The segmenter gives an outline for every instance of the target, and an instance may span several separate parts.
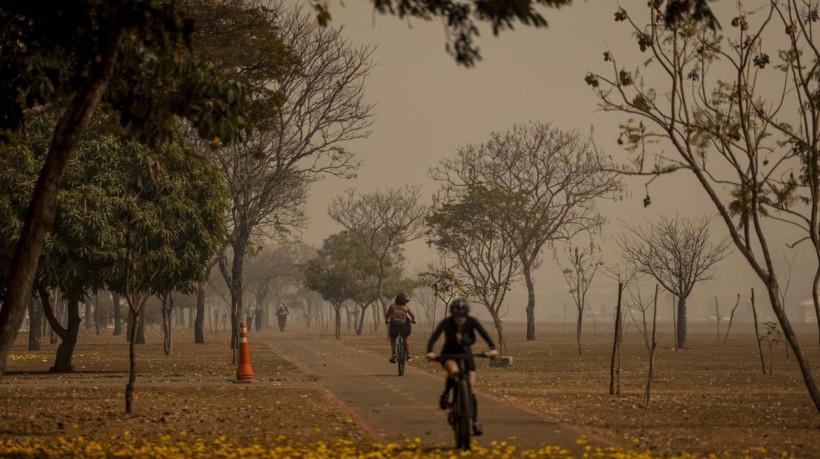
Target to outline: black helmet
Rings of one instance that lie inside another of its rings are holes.
[[[453,315],[468,315],[470,311],[470,306],[468,302],[464,299],[456,299],[451,302],[449,306],[450,313]]]
[[[406,293],[402,292],[398,293],[395,299],[396,304],[401,306],[406,305],[409,301],[409,299]]]

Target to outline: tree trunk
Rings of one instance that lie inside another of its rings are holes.
[[[145,319],[144,314],[140,314],[139,316],[135,318],[135,325],[136,323],[135,329],[137,337],[136,338],[136,344],[146,344],[145,335]]]
[[[815,272],[814,281],[812,287],[812,295],[813,303],[817,320],[818,330],[818,342],[820,345],[820,300],[818,297],[820,294],[818,291],[818,285],[820,282],[820,264]]]
[[[578,355],[582,357],[581,338],[582,325],[583,313],[583,308],[578,308],[578,314],[576,328],[576,338],[578,351]]]
[[[138,321],[131,319],[135,316],[133,308],[129,307],[129,377],[125,393],[125,409],[126,413],[131,414],[133,411],[133,395],[136,376],[136,354],[135,350],[136,338],[136,333],[131,332],[134,327],[130,325]]]
[[[85,329],[87,330],[92,327],[92,306],[90,302],[86,300],[82,301],[84,308],[84,315]]]
[[[365,318],[365,314],[367,310],[369,305],[365,304],[367,305],[361,306],[360,307],[360,313],[358,319],[358,323],[355,330],[356,331],[356,335],[362,335],[363,330],[363,326]]]
[[[29,329],[28,350],[33,351],[40,350],[41,346],[41,333],[43,313],[42,307],[35,299],[32,294],[29,304],[29,319],[30,317]]]
[[[335,339],[340,340],[341,338],[341,324],[340,305],[333,305],[333,307],[335,311]]]
[[[531,267],[527,264],[522,264],[522,268],[528,292],[528,300],[526,308],[527,326],[527,341],[535,340],[535,328],[534,309],[535,305],[534,284],[531,272]]]
[[[126,327],[126,339],[130,342],[132,334],[134,333],[134,319],[132,311],[131,312],[129,307],[128,318],[127,316]]]
[[[25,316],[46,234],[52,226],[56,213],[57,193],[73,149],[83,136],[111,78],[117,57],[117,52],[123,33],[122,27],[116,24],[103,41],[107,46],[96,55],[99,60],[92,68],[55,127],[54,136],[42,170],[38,178],[15,251],[6,285],[6,291],[0,311],[0,377],[4,371],[7,358]],[[118,19],[115,14],[114,21]]]
[[[163,340],[163,350],[166,355],[170,355],[172,350],[172,320],[174,313],[173,301],[172,294],[163,295],[162,302],[162,318]]]
[[[682,295],[678,297],[677,320],[677,348],[681,349],[686,346],[687,336],[686,306],[687,296]]]
[[[766,284],[773,310],[779,321],[785,336],[790,346],[797,361],[806,386],[817,411],[820,412],[820,390],[813,376],[810,365],[809,360],[804,353],[790,322],[780,301],[779,290],[776,280],[772,279]]]
[[[100,335],[101,327],[101,318],[99,298],[99,294],[95,292],[94,300],[95,304],[94,305],[94,316],[93,314],[94,319],[95,333],[96,335]]]
[[[351,330],[353,322],[352,315],[349,307],[345,305],[345,310],[346,326],[346,330]]]
[[[122,312],[120,302],[120,297],[117,293],[112,293],[113,306],[114,324],[114,329],[113,336],[120,336],[122,333]]]
[[[219,263],[219,268],[229,288],[231,296],[231,338],[232,364],[236,364],[239,339],[239,325],[243,311],[243,269],[245,253],[250,234],[246,231],[238,230],[235,239],[231,245],[233,252],[232,264],[230,273],[227,272],[227,267],[223,256]]]
[[[657,315],[658,285],[656,283],[653,304],[653,313],[651,345],[649,349],[649,364],[647,382],[645,393],[645,403],[648,408],[651,400],[651,384],[653,379],[654,365],[654,357],[657,345],[656,333]]]
[[[609,394],[612,395],[620,394],[619,373],[620,369],[617,365],[617,357],[620,341],[621,317],[621,303],[623,284],[619,282],[618,287],[618,293],[616,309],[615,327],[614,340],[611,358]]]
[[[497,331],[498,345],[499,352],[506,355],[506,342],[504,338],[502,321],[500,316],[496,313],[490,313]]]
[[[73,296],[68,298],[67,303],[67,309],[68,315],[67,324],[62,333],[58,333],[62,340],[56,352],[55,361],[54,365],[48,370],[52,372],[64,373],[73,371],[72,362],[73,354],[76,344],[81,321],[79,314],[79,298]]]
[[[204,318],[206,314],[205,307],[205,293],[204,282],[200,281],[197,285],[197,297],[196,316],[194,324],[195,340],[195,344],[205,344],[203,325],[204,325]]]

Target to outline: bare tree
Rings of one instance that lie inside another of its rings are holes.
[[[587,248],[579,250],[577,246],[567,246],[567,256],[568,266],[561,269],[566,282],[570,289],[570,294],[578,312],[576,324],[576,338],[578,350],[578,355],[582,357],[581,337],[583,316],[586,304],[586,296],[599,267],[603,264],[599,248],[592,244]]]
[[[610,197],[620,189],[620,183],[603,156],[577,131],[561,131],[549,123],[533,122],[514,126],[506,132],[492,134],[486,143],[460,147],[455,158],[442,160],[439,165],[431,169],[430,175],[450,187],[463,189],[474,183],[503,189],[510,193],[520,193],[526,198],[515,219],[508,220],[516,247],[528,293],[527,310],[527,340],[535,340],[534,312],[535,308],[535,296],[532,272],[540,266],[542,248],[549,242],[568,240],[580,232],[598,229],[604,220],[595,207],[596,199]]]
[[[350,178],[359,164],[352,152],[345,149],[346,142],[366,137],[372,121],[372,105],[364,101],[365,81],[373,65],[371,59],[372,47],[354,47],[343,35],[340,28],[320,27],[311,15],[298,7],[288,9],[280,4],[267,13],[281,31],[282,41],[301,59],[284,76],[269,80],[258,96],[276,106],[275,117],[268,126],[262,126],[243,142],[214,150],[213,156],[222,169],[232,200],[228,214],[228,232],[223,250],[219,257],[219,268],[230,289],[233,333],[231,342],[233,350],[237,348],[238,324],[243,305],[243,264],[252,236],[270,235],[295,226],[301,226],[304,221],[303,210],[308,185],[321,176],[328,175]],[[228,269],[228,254],[232,260]]]
[[[626,11],[619,7],[614,19],[624,22],[636,37],[640,51],[647,51],[651,58],[641,57],[641,74],[654,73],[652,88],[643,77],[618,65],[615,54],[608,50],[603,56],[611,66],[607,76],[591,73],[584,80],[593,87],[605,110],[625,113],[630,121],[621,125],[628,145],[635,148],[633,162],[636,172],[659,173],[676,170],[689,171],[712,202],[734,244],[766,288],[773,311],[798,362],[802,376],[816,409],[820,412],[820,390],[781,300],[781,275],[774,261],[776,254],[770,240],[785,227],[801,229],[811,243],[819,261],[816,274],[820,274],[820,160],[820,108],[816,96],[820,82],[815,78],[820,49],[815,41],[816,9],[799,0],[770,1],[750,15],[739,3],[726,36],[719,35],[688,16],[667,25],[656,1],[649,3],[647,26],[637,25]],[[640,145],[650,138],[667,142],[671,149],[652,149],[662,153],[649,160]],[[768,93],[761,81],[766,78],[779,78],[783,85]],[[816,275],[812,293],[818,318],[820,313]]]
[[[421,203],[421,190],[419,186],[404,186],[406,187],[357,195],[355,190],[348,190],[345,195],[338,196],[329,204],[328,213],[331,218],[360,240],[370,252],[377,264],[377,285],[378,297],[382,307],[382,314],[386,313],[389,302],[385,297],[384,284],[387,272],[385,263],[390,255],[404,244],[419,238],[424,234],[424,219],[429,212],[429,207]]]
[[[622,255],[638,272],[654,277],[661,286],[678,298],[676,344],[679,349],[685,346],[687,333],[686,316],[686,302],[697,282],[713,279],[713,266],[727,255],[728,249],[728,241],[711,242],[708,229],[709,219],[687,220],[679,218],[662,217],[657,223],[652,223],[647,227],[638,226],[634,227],[627,226],[628,232],[619,238],[618,243]]]

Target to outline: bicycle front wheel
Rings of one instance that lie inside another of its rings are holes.
[[[471,446],[471,413],[470,393],[469,382],[463,377],[457,384],[453,410],[455,415],[455,423],[453,427],[456,439],[456,447],[464,450],[469,450]]]

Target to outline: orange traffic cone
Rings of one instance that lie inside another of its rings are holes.
[[[247,336],[247,327],[245,322],[240,323],[239,348],[239,357],[236,382],[254,382],[254,378],[253,371],[250,364],[249,350]]]

